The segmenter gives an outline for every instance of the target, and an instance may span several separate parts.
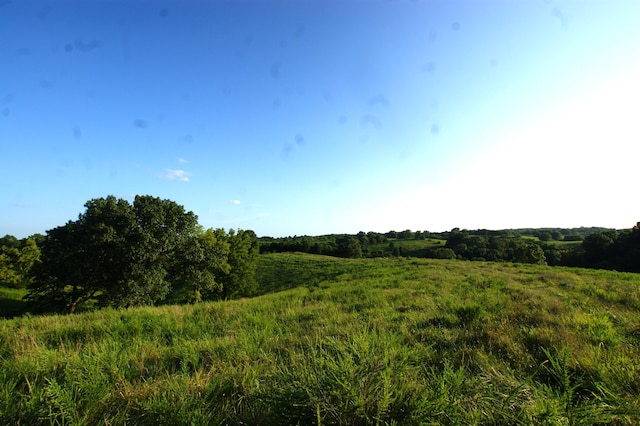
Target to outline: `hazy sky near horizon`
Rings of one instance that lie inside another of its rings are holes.
[[[113,195],[131,200],[140,193],[173,200],[197,214],[203,227],[253,229],[259,236],[314,235],[364,231],[478,229],[599,226],[630,229],[640,218],[640,166],[640,1],[483,0],[469,1],[392,0],[178,1],[0,0],[0,143],[2,151],[0,233],[24,237],[75,220],[88,199]]]

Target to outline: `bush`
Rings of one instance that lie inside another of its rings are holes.
[[[553,238],[551,234],[548,232],[541,232],[538,236],[539,240],[544,242],[549,241]]]
[[[440,259],[455,259],[456,257],[456,253],[452,249],[444,247],[439,247],[432,250],[428,253],[427,252],[427,257],[431,258]]]

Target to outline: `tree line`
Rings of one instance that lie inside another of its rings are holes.
[[[640,223],[632,228],[623,231],[597,227],[583,228],[559,228],[492,230],[462,230],[455,228],[450,231],[437,233],[426,231],[391,231],[384,233],[369,232],[365,233],[316,236],[297,236],[280,238],[260,237],[260,252],[265,253],[294,251],[351,258],[366,257],[411,256],[428,258],[510,262],[607,269],[640,273]],[[407,241],[434,239],[437,244],[417,250],[409,250]]]
[[[595,268],[619,270],[619,271],[640,272],[640,221],[632,229],[620,231],[605,231],[587,236],[582,243],[582,247],[584,251],[584,264]]]
[[[27,288],[27,297],[32,312],[75,312],[78,308],[107,307],[125,307],[166,303],[180,303],[251,295],[257,288],[255,273],[258,253],[258,239],[254,232],[242,230],[204,229],[198,224],[196,215],[175,202],[150,196],[136,196],[133,202],[110,196],[90,200],[85,204],[86,210],[78,219],[52,229],[42,235],[19,242],[7,235],[3,240],[0,278],[3,284]]]
[[[75,220],[47,231],[46,235],[36,234],[21,240],[9,235],[0,238],[0,286],[26,289],[30,312],[69,312],[97,307],[124,307],[165,303],[184,303],[249,296],[257,291],[256,268],[259,253],[288,252],[294,251],[350,258],[394,256],[409,256],[445,259],[499,261],[610,269],[621,271],[640,272],[640,222],[630,229],[618,230],[602,228],[482,230],[469,231],[456,228],[448,232],[400,231],[276,238],[258,237],[250,230],[203,229],[198,223],[196,215],[175,202],[150,196],[136,196],[133,202],[109,196],[90,200],[85,205],[86,210]],[[432,240],[415,248],[415,241]]]

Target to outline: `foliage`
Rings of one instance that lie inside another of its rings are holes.
[[[43,309],[66,310],[73,313],[77,306],[95,298],[100,306],[128,306],[154,303],[164,298],[170,289],[168,270],[178,247],[195,232],[196,218],[193,213],[185,213],[183,208],[173,202],[147,196],[137,196],[132,206],[126,200],[110,197],[90,200],[85,204],[86,212],[80,215],[77,221],[69,221],[66,225],[49,230],[42,245],[42,262],[34,271],[34,280],[27,297]]]
[[[427,257],[437,259],[455,259],[456,257],[456,253],[453,249],[446,247],[437,247],[432,249]]]
[[[229,258],[231,249],[228,238],[223,229],[208,229],[200,232],[186,244],[181,245],[176,255],[172,270],[175,279],[172,286],[172,293],[167,297],[171,303],[190,303],[216,299],[223,290],[223,279],[230,271]]]
[[[454,251],[459,258],[471,260],[508,261],[522,263],[545,264],[546,261],[543,249],[539,244],[526,238],[505,236],[493,236],[487,237],[480,235],[473,235],[466,232],[459,231],[453,232],[447,240],[446,246]]]
[[[21,241],[9,235],[0,239],[0,286],[30,289],[27,298],[35,312],[42,311],[73,312],[79,306],[84,309],[94,306],[131,306],[143,304],[185,303],[242,297],[264,292],[254,278],[258,251],[265,253],[297,251],[350,258],[391,256],[500,261],[547,264],[555,266],[581,266],[639,272],[640,250],[638,225],[630,230],[616,231],[603,228],[484,230],[469,231],[456,228],[449,232],[435,233],[427,231],[391,231],[384,234],[373,232],[312,237],[258,238],[252,231],[215,229],[202,230],[197,224],[197,218],[176,203],[147,196],[138,196],[133,204],[112,198],[90,200],[86,205],[87,211],[76,220],[51,230],[44,236],[37,234]],[[12,316],[24,309],[8,298],[6,302]],[[45,261],[40,263],[42,249]]]
[[[538,236],[539,240],[544,242],[552,240],[553,238],[550,232],[540,232]]]
[[[621,271],[640,272],[640,221],[631,229],[618,232],[614,231],[605,231],[587,236],[582,243],[584,254],[585,265],[591,267],[609,269],[615,269]]]
[[[640,309],[640,276],[633,274],[535,265],[419,259],[345,259],[303,254],[270,254],[259,257],[259,287],[277,289],[279,269],[289,280],[277,292],[250,299],[179,306],[143,307],[126,310],[110,308],[71,316],[24,317],[0,322],[0,424],[430,424],[637,424],[640,420],[640,335],[636,312]]]
[[[441,239],[429,237],[430,233],[426,232],[415,232],[405,231],[398,233],[393,231],[385,234],[373,232],[360,232],[355,235],[340,234],[336,235],[310,236],[299,236],[280,238],[260,237],[260,253],[300,252],[350,258],[398,256],[428,257],[431,248],[445,242]],[[403,239],[396,238],[399,234]]]
[[[173,201],[147,196],[136,196],[132,205],[127,200],[110,197],[89,200],[85,205],[86,211],[76,220],[48,231],[41,244],[41,262],[34,267],[27,297],[33,304],[35,311],[74,312],[79,306],[87,307],[94,303],[100,307],[125,307],[157,304],[168,296],[175,302],[192,302],[221,297],[235,297],[248,294],[255,290],[255,259],[258,253],[257,239],[251,231],[231,231],[228,235],[221,229],[203,231],[197,223],[197,217]]]
[[[358,238],[352,237],[342,237],[338,242],[338,253],[337,253],[340,257],[351,258],[358,258],[362,257],[362,249],[361,244]]]
[[[499,230],[462,230],[455,228],[448,232],[410,231],[390,231],[383,234],[372,232],[360,232],[354,235],[343,234],[316,236],[297,236],[281,238],[261,237],[260,253],[300,252],[341,257],[420,257],[424,258],[502,261],[521,263],[548,264],[554,266],[574,266],[636,271],[640,252],[633,230],[616,231],[611,229],[594,227],[588,228],[530,228]]]
[[[244,296],[249,296],[256,292],[258,285],[255,274],[259,252],[259,245],[257,237],[253,231],[235,230],[230,230],[227,238],[230,249],[228,260],[230,269],[227,275],[220,278],[223,286],[222,291],[223,298],[234,298]]]
[[[37,236],[19,240],[11,235],[7,235],[0,239],[0,286],[15,288],[25,288],[29,282],[29,273],[31,269],[40,259],[40,251],[36,242]]]

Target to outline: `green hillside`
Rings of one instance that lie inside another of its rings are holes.
[[[77,315],[24,317],[0,321],[0,424],[401,424],[635,424],[640,423],[640,274],[529,265],[400,258],[344,259],[302,254],[269,254],[260,256],[258,275],[262,295],[254,298],[193,305],[96,311]]]

